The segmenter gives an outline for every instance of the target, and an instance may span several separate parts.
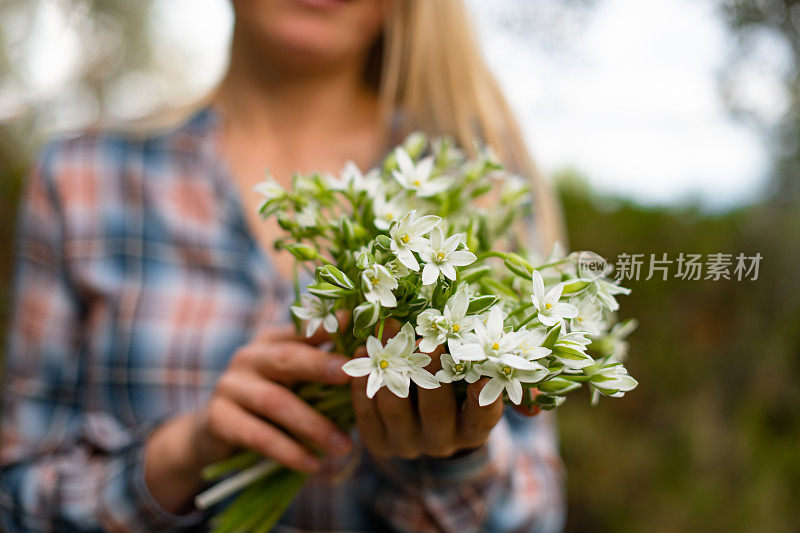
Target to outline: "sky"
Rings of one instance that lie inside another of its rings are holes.
[[[546,0],[467,0],[485,56],[516,112],[533,155],[549,175],[567,167],[580,171],[597,190],[617,194],[651,204],[676,204],[692,200],[717,210],[755,201],[765,188],[768,156],[760,134],[730,116],[719,93],[718,75],[729,58],[731,40],[711,3],[692,0],[599,0],[594,8],[559,17]],[[224,68],[232,18],[227,0],[158,0],[153,11],[153,36],[158,42],[161,62],[179,64],[186,75],[181,81],[197,95],[214,85]],[[81,61],[70,49],[70,35],[58,32],[58,17],[52,13],[34,27],[42,36],[31,52],[31,70],[43,92],[58,90],[71,62]],[[141,96],[148,93],[153,101],[169,92],[169,84],[152,84],[142,91],[142,80],[133,72],[129,83],[123,83],[110,97],[126,104],[130,114],[139,113],[152,103]],[[747,78],[746,95],[769,113],[780,114],[780,95],[768,76],[752,71]],[[192,13],[191,24],[187,24],[186,13]]]

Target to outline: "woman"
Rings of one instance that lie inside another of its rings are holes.
[[[359,430],[348,437],[290,392],[295,381],[347,382],[339,357],[296,337],[285,322],[290,300],[288,258],[271,251],[276,226],[257,220],[252,188],[267,168],[285,184],[293,171],[337,171],[350,158],[364,169],[379,161],[387,149],[413,129],[454,136],[464,147],[480,138],[489,143],[508,164],[535,177],[513,118],[469,35],[460,0],[235,0],[236,17],[229,70],[210,103],[175,125],[146,133],[90,132],[49,143],[33,173],[21,222],[14,315],[5,374],[0,479],[0,523],[5,530],[152,531],[204,527],[206,517],[191,506],[192,498],[202,489],[201,468],[244,446],[297,469],[315,473],[279,524],[293,530],[501,531],[559,529],[562,512],[561,474],[551,421],[543,415],[529,419],[504,410],[501,401],[483,408],[476,405],[481,383],[472,385],[465,406],[457,410],[450,387],[419,393],[418,405],[382,392],[372,401],[365,399],[365,378],[351,382]],[[537,180],[540,242],[552,242],[557,226],[552,202]],[[354,453],[364,454],[357,471],[337,484],[334,480]],[[313,451],[327,452],[321,462]]]

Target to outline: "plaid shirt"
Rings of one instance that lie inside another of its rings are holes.
[[[7,531],[122,531],[205,530],[207,517],[199,512],[180,517],[162,510],[149,493],[143,479],[143,444],[152,428],[165,418],[201,407],[236,349],[249,341],[258,326],[286,320],[292,292],[248,231],[241,202],[215,147],[215,134],[219,119],[206,107],[177,129],[145,136],[108,132],[85,133],[51,142],[43,151],[29,183],[17,243],[15,299],[4,375],[0,472],[0,529]],[[310,479],[279,524],[284,531],[549,531],[561,529],[563,513],[562,468],[557,452],[553,421],[549,414],[527,419],[509,411],[491,434],[488,444],[475,452],[452,459],[374,462],[365,453],[353,476],[335,480],[347,459],[327,459],[321,473]]]

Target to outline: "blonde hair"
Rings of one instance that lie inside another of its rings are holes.
[[[370,52],[365,75],[367,81],[378,93],[383,117],[387,122],[399,114],[402,118],[399,134],[420,130],[431,136],[450,136],[469,153],[476,142],[487,143],[507,167],[531,179],[535,200],[535,216],[538,234],[527,239],[540,252],[548,252],[556,241],[564,242],[565,238],[560,210],[549,187],[528,153],[520,128],[493,75],[486,64],[477,46],[463,0],[394,0],[387,3],[388,10],[384,31]],[[134,127],[142,132],[169,127],[199,107],[211,104],[213,92],[198,102],[139,121]]]
[[[376,82],[383,113],[388,117],[399,110],[403,119],[401,126],[406,132],[418,129],[430,135],[452,137],[468,151],[476,140],[488,144],[508,168],[531,178],[535,199],[535,212],[540,247],[548,251],[555,242],[564,240],[561,213],[550,189],[528,153],[518,124],[493,75],[486,64],[477,46],[463,0],[397,0],[390,2],[384,35],[377,45],[381,59],[380,65],[370,70],[378,76]]]

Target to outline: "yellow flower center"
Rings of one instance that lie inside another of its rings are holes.
[[[440,253],[437,253],[437,259],[441,261],[442,260],[444,260],[445,256],[442,252],[438,252]]]
[[[386,360],[381,360],[379,363],[379,367],[382,369],[386,369],[388,366],[388,361]]]
[[[499,347],[499,343],[496,342],[492,344],[492,349],[494,350],[498,350],[500,346]]]
[[[392,220],[394,219],[394,215],[392,213],[388,213],[386,216],[386,217],[388,220]]]
[[[379,278],[376,276],[371,279],[371,282],[374,284],[378,284],[379,282]]]
[[[550,310],[552,308],[552,304],[548,303],[545,304],[545,309],[548,310]]]
[[[501,369],[501,371],[504,375],[509,376],[511,375],[512,371],[512,370],[508,365],[504,365]]]
[[[577,317],[577,319],[579,322],[583,322],[583,318],[581,317]]]
[[[460,326],[459,324],[455,324],[454,326],[453,324],[452,331],[454,332],[458,332],[460,330]]]
[[[414,183],[413,181],[414,186],[419,187],[421,185],[421,181],[419,180],[414,180]]]
[[[454,368],[457,373],[461,373],[463,370],[463,364],[459,363],[454,366]]]
[[[410,241],[410,237],[408,234],[404,234],[401,238],[401,240],[403,243],[407,243]]]

